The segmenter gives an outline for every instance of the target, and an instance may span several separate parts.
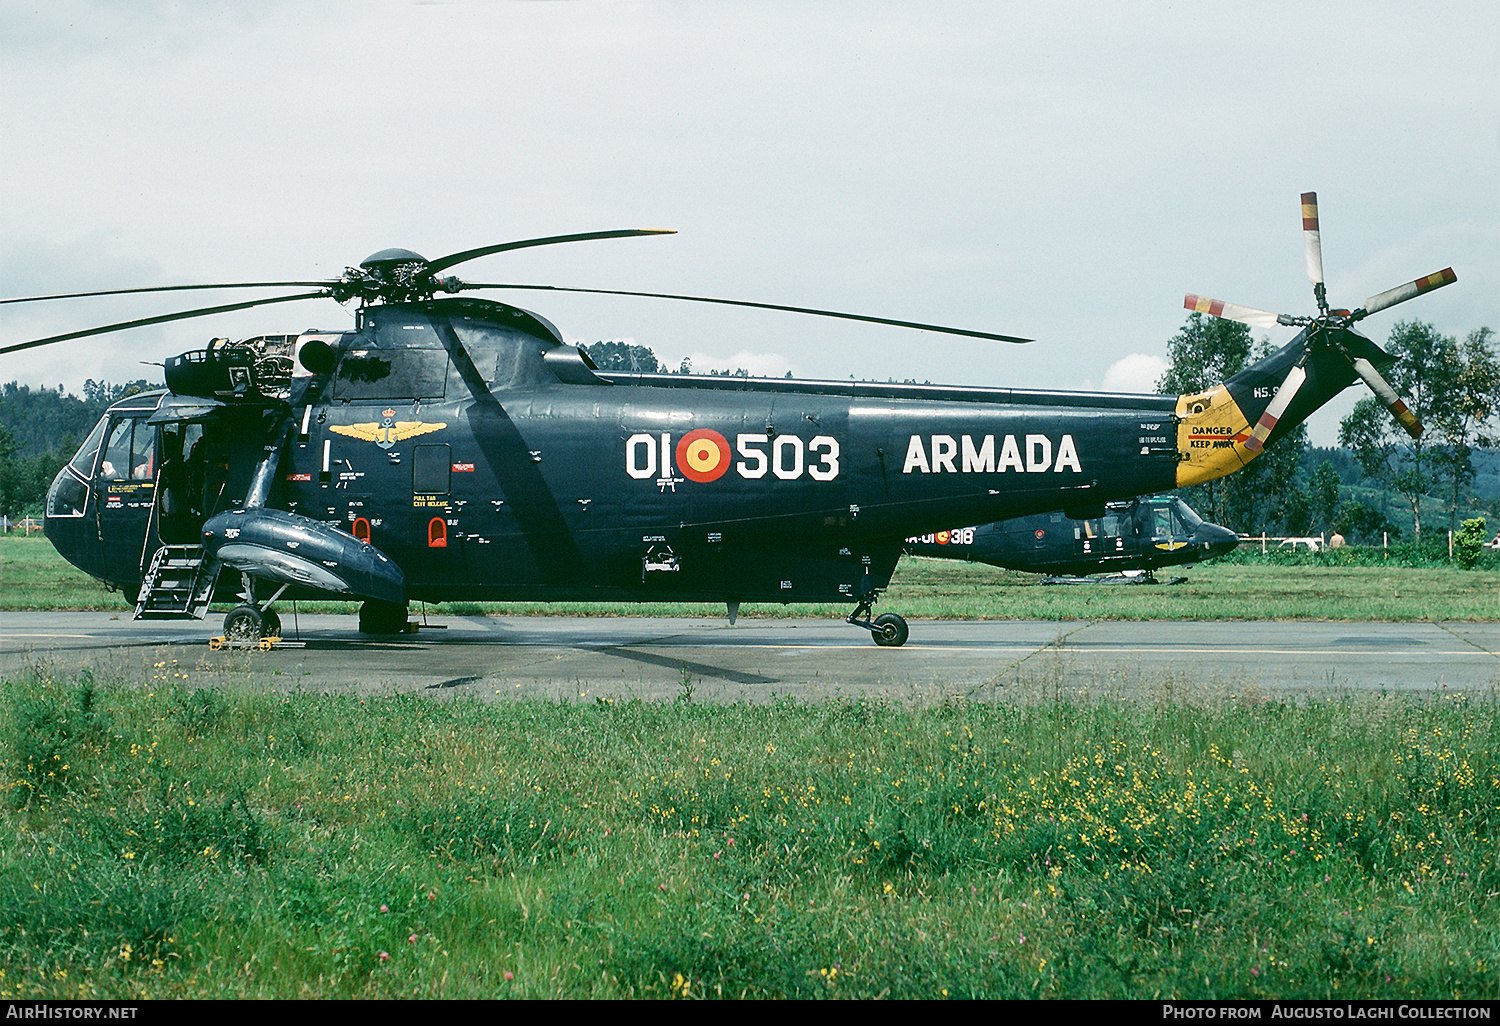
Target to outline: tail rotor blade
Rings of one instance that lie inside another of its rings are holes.
[[[1268,437],[1303,384],[1307,376],[1305,368],[1301,362],[1292,367],[1279,389],[1244,443],[1245,448],[1253,452],[1261,451]]]
[[[1351,320],[1355,321],[1423,294],[1456,282],[1456,274],[1451,267],[1371,297],[1352,315]]]
[[[1279,324],[1289,324],[1298,322],[1285,316],[1191,294],[1185,296],[1184,307],[1188,310],[1237,321],[1258,327],[1273,327]]]
[[[1419,438],[1425,429],[1420,421],[1368,360],[1360,357],[1352,357],[1351,362],[1354,369],[1412,438]]]
[[[1304,237],[1304,246],[1307,277],[1313,285],[1320,313],[1326,313],[1327,307],[1322,260],[1321,240],[1316,192],[1309,192],[1301,195],[1301,208]]]

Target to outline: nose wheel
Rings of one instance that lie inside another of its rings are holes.
[[[264,617],[261,611],[254,606],[247,604],[240,604],[231,609],[224,621],[224,637],[231,645],[251,645],[258,644],[263,636]]]
[[[256,603],[254,595],[254,581],[245,573],[242,577],[244,590],[241,596],[245,601],[229,610],[224,622],[224,640],[233,646],[258,645],[265,639],[282,637],[282,624],[278,614],[271,606],[289,586],[283,585],[267,601]]]
[[[845,619],[847,623],[869,630],[876,645],[883,647],[899,647],[907,641],[909,634],[908,626],[904,618],[897,614],[891,613],[882,614],[872,620],[868,618],[872,608],[872,599],[866,599],[861,601],[854,611]]]

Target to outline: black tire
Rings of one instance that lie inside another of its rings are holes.
[[[361,633],[384,635],[404,633],[407,625],[407,608],[403,605],[376,600],[368,600],[361,605],[359,617],[359,629]]]
[[[224,635],[230,642],[249,643],[258,643],[263,636],[263,618],[261,612],[251,605],[241,604],[230,610],[224,621]]]
[[[909,634],[907,623],[900,615],[889,613],[881,615],[874,620],[875,628],[872,632],[872,638],[877,646],[888,647],[899,647],[907,641]]]
[[[280,638],[282,634],[282,625],[278,613],[273,610],[267,609],[262,611],[262,636]]]

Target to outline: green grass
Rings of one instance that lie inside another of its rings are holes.
[[[975,564],[924,558],[904,558],[878,609],[916,618],[1066,620],[1125,619],[1303,619],[1415,621],[1495,620],[1500,617],[1500,568],[1493,560],[1471,571],[1398,551],[1392,560],[1381,560],[1379,550],[1346,550],[1340,553],[1303,556],[1241,552],[1228,559],[1180,569],[1188,583],[1173,586],[1113,585],[1045,586],[1037,576]],[[0,610],[96,609],[116,611],[133,609],[133,600],[111,592],[65,563],[44,538],[0,537]],[[464,603],[428,606],[429,612],[474,615],[599,615],[724,616],[723,605],[655,603]],[[848,605],[745,605],[742,616],[843,616],[849,612]],[[303,611],[355,612],[354,603],[300,603]]]
[[[175,687],[166,665],[150,680],[52,679],[46,669],[0,686],[5,793],[0,814],[0,996],[6,999],[655,997],[1500,998],[1496,842],[1500,819],[1499,709],[1493,697],[1346,696],[1299,706],[1244,695],[1207,702],[1030,699],[923,707],[849,703],[736,706],[352,698]]]

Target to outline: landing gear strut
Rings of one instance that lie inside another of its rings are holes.
[[[885,647],[898,647],[904,644],[908,638],[909,632],[906,621],[900,615],[892,613],[883,614],[872,620],[868,619],[874,600],[873,597],[862,599],[857,607],[846,619],[847,623],[870,630],[875,645]]]
[[[289,586],[284,584],[266,601],[257,603],[254,596],[254,580],[247,574],[242,574],[243,590],[241,597],[245,600],[230,610],[224,621],[224,637],[231,643],[256,645],[264,638],[279,638],[283,632],[279,614],[270,607]]]

